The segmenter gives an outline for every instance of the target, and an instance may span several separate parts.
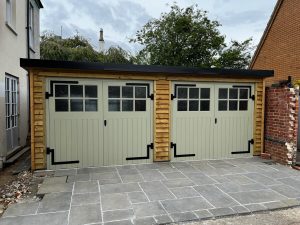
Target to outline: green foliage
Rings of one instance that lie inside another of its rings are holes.
[[[241,43],[234,40],[228,48],[225,42],[225,36],[220,33],[219,29],[220,25],[219,22],[209,19],[206,12],[197,8],[197,5],[185,8],[181,8],[175,4],[173,4],[169,13],[162,13],[160,19],[154,19],[145,24],[141,30],[137,31],[136,36],[131,42],[139,43],[144,47],[136,56],[135,61],[140,64],[150,64],[176,66],[211,67],[243,68],[247,66],[251,56],[249,49],[251,39]]]

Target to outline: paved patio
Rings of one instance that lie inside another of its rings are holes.
[[[38,194],[45,195],[40,202],[24,203],[11,205],[0,220],[0,225],[16,224],[21,225],[62,225],[97,224],[112,225],[143,224],[147,225],[213,218],[224,216],[243,214],[248,214],[253,212],[292,207],[300,205],[300,172],[280,165],[266,163],[258,158],[240,159],[163,163],[109,167],[62,170],[55,171],[55,177],[45,179]]]

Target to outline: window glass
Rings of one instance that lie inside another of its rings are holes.
[[[68,107],[68,100],[66,99],[56,99],[55,102],[55,111],[62,112],[64,112],[69,110]]]
[[[85,100],[85,111],[91,112],[92,111],[97,111],[98,109],[97,104],[97,100]]]
[[[122,100],[122,111],[133,111],[133,100]]]
[[[109,86],[108,89],[108,97],[111,98],[120,98],[120,86]]]
[[[233,100],[229,101],[229,111],[237,111],[238,107],[238,101],[231,101]]]
[[[178,98],[183,99],[187,99],[187,92],[188,94],[187,90],[189,89],[185,88],[179,88],[177,89],[178,93]]]
[[[12,8],[12,4],[11,0],[6,0],[6,22],[10,25],[12,25],[12,16],[13,12]]]
[[[189,88],[189,98],[192,99],[199,99],[199,88]]]
[[[120,111],[120,100],[110,100],[108,101],[109,107],[109,111]]]
[[[185,100],[178,100],[178,104],[177,109],[179,111],[187,111],[187,101]]]
[[[197,100],[190,100],[189,103],[189,111],[198,111],[199,109],[199,101]]]
[[[210,88],[201,88],[201,99],[209,99],[210,97]]]
[[[146,100],[135,100],[135,111],[146,111]]]
[[[219,91],[219,99],[227,99],[228,97],[228,89],[226,88],[220,88]]]
[[[127,86],[123,86],[122,89],[122,97],[125,98],[133,98],[133,87]]]
[[[83,86],[81,85],[71,85],[70,88],[70,96],[73,97],[83,97]]]
[[[238,99],[238,89],[231,89],[233,88],[229,89],[229,98],[232,99]]]
[[[202,100],[200,103],[200,111],[210,111],[210,101],[206,100]]]
[[[239,98],[242,99],[248,99],[248,89],[241,89],[239,90],[240,94]]]
[[[85,97],[88,98],[97,98],[98,94],[97,93],[97,86],[87,85],[85,87]]]
[[[248,109],[248,101],[240,101],[239,104],[239,110],[242,111],[247,111]]]
[[[135,98],[146,98],[146,87],[135,87]]]
[[[68,97],[68,85],[55,85],[55,97]]]
[[[70,100],[71,106],[71,111],[79,112],[80,110],[80,112],[83,111],[83,100],[79,99],[72,99]]]
[[[222,100],[218,102],[218,110],[221,111],[227,111],[227,100],[225,101]]]

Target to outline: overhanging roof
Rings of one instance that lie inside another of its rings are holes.
[[[156,74],[172,74],[176,75],[180,74],[185,75],[207,75],[241,77],[256,77],[260,78],[266,77],[270,77],[274,75],[274,70],[260,70],[238,69],[222,69],[212,68],[204,69],[200,68],[184,67],[163,66],[149,65],[143,65],[121,64],[105,64],[93,62],[86,62],[64,61],[47,60],[33,59],[20,59],[20,66],[25,69],[54,70],[69,70],[103,72],[129,72],[133,73]]]

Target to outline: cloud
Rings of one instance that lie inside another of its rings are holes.
[[[223,25],[228,26],[234,26],[241,25],[252,24],[257,23],[261,21],[265,21],[267,16],[265,12],[260,10],[247,10],[249,11],[235,12],[228,12],[224,15],[220,17]]]

